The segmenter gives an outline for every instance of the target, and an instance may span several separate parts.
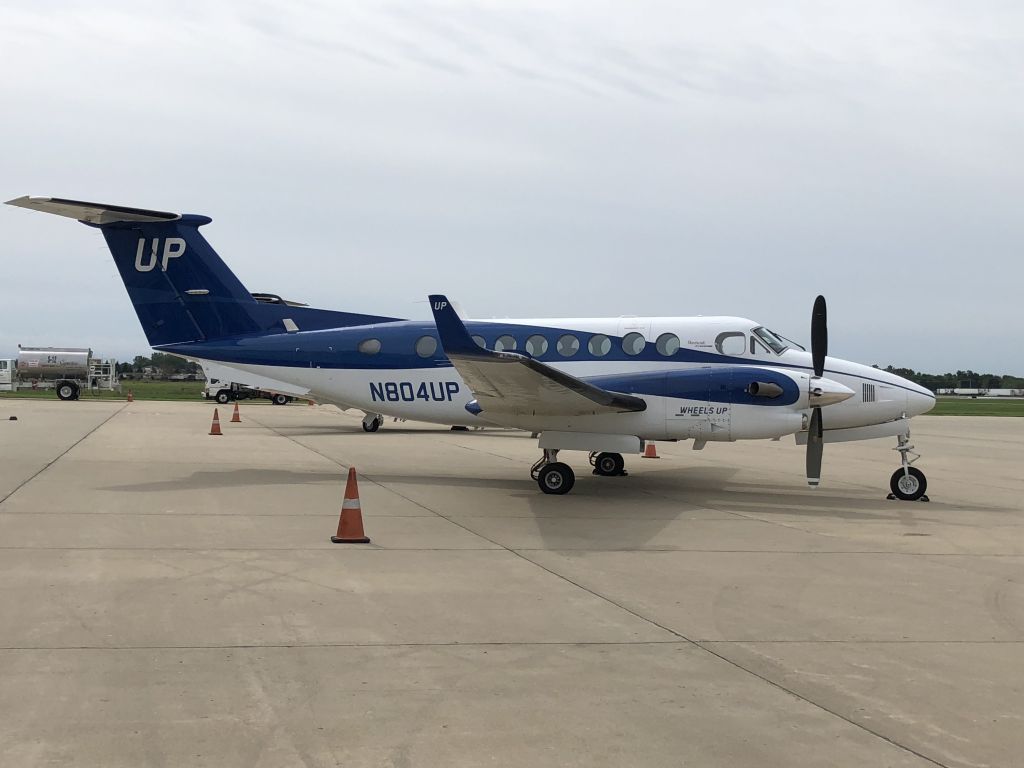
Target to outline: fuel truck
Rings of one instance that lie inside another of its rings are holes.
[[[90,348],[24,347],[19,345],[18,357],[13,359],[0,359],[0,391],[17,391],[23,389],[54,389],[58,398],[62,400],[77,400],[82,389],[121,391],[116,371],[116,360],[95,358]]]

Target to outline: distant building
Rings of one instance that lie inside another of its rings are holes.
[[[976,388],[941,388],[937,390],[937,395],[946,395],[972,397],[1024,397],[1024,389],[998,389]]]

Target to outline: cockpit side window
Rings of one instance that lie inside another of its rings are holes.
[[[761,352],[767,354],[771,354],[771,351],[768,347],[759,337],[752,333],[750,337],[750,351],[752,355]]]
[[[753,329],[752,334],[759,339],[776,354],[780,354],[786,350],[788,346],[781,338],[766,328],[762,327]]]

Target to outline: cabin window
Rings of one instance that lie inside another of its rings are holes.
[[[382,345],[381,340],[374,338],[364,340],[359,343],[357,348],[359,352],[368,355],[377,355],[381,350]]]
[[[673,333],[664,333],[659,336],[656,342],[657,351],[664,356],[672,356],[680,349],[680,339]]]
[[[510,335],[502,335],[496,339],[494,347],[495,351],[512,351],[516,349],[517,343],[514,337]]]
[[[433,336],[427,335],[419,338],[415,345],[415,350],[418,356],[422,358],[429,358],[433,356],[437,349],[437,341]]]
[[[740,332],[722,332],[716,338],[715,345],[718,352],[723,355],[734,356],[742,355],[745,351],[746,347],[746,337],[744,333]]]
[[[486,348],[486,342],[483,336],[476,335],[472,335],[472,339],[478,346],[482,348]]]
[[[602,357],[606,355],[610,352],[612,344],[608,336],[601,334],[591,335],[588,345],[589,352],[596,357]]]
[[[623,351],[628,355],[634,356],[640,354],[644,349],[646,345],[646,341],[642,334],[638,332],[632,332],[623,337],[622,342]]]
[[[535,334],[527,338],[524,347],[526,352],[535,357],[539,357],[545,354],[549,345],[547,340],[543,335]]]
[[[569,334],[564,334],[557,341],[556,348],[559,354],[564,357],[572,357],[580,350],[580,341],[575,335]]]

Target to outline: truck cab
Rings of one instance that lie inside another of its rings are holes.
[[[221,404],[226,404],[230,402],[248,399],[270,399],[274,405],[284,405],[292,401],[294,397],[280,393],[275,393],[258,389],[234,382],[225,381],[218,378],[209,378],[203,391],[204,399],[214,399]]]

